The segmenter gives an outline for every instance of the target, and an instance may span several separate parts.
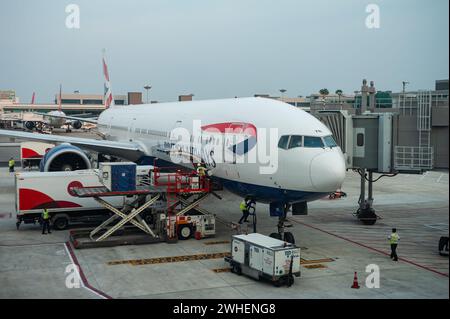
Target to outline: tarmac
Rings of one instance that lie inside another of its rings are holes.
[[[240,198],[225,191],[220,192],[222,201],[212,196],[200,205],[218,216],[217,235],[211,239],[179,241],[175,244],[161,243],[144,245],[76,250],[67,245],[68,231],[54,231],[48,235],[41,235],[39,225],[22,225],[18,231],[15,226],[14,177],[4,168],[0,168],[0,298],[161,298],[214,299],[241,298],[245,299],[278,298],[319,299],[323,298],[346,299],[449,298],[449,259],[438,254],[438,242],[441,235],[448,235],[449,213],[449,172],[432,171],[422,175],[401,175],[391,178],[384,178],[374,184],[374,206],[381,219],[373,226],[362,225],[352,214],[356,211],[359,192],[359,175],[349,170],[342,190],[349,194],[346,198],[330,200],[326,198],[309,203],[309,215],[288,217],[294,226],[290,229],[301,249],[302,266],[300,278],[296,278],[293,286],[276,288],[271,283],[237,275],[227,271],[228,264],[221,258],[172,262],[146,263],[141,261],[161,257],[189,256],[197,254],[230,252],[230,237],[237,232],[229,227],[231,221],[236,221],[240,218],[239,206]],[[257,231],[267,235],[276,230],[277,219],[269,216],[267,205],[257,204]],[[400,260],[396,263],[389,258],[389,244],[387,238],[392,227],[396,227],[401,238],[398,249]],[[368,265],[377,265],[380,273],[380,288],[369,288],[366,283]],[[81,285],[77,288],[73,270],[70,266],[75,263],[80,265]],[[352,289],[354,271],[358,274],[360,289]]]

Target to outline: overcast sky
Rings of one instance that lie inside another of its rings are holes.
[[[251,96],[256,93],[279,94],[278,89],[287,89],[287,96],[307,95],[325,87],[333,92],[338,89],[351,93],[360,87],[362,78],[375,81],[377,89],[400,91],[403,79],[410,82],[409,89],[433,89],[435,80],[448,78],[449,61],[448,0],[303,0],[162,0],[158,1],[130,0],[75,0],[71,1],[51,0],[30,1],[22,0],[0,0],[0,89],[15,89],[22,102],[29,102],[34,90],[38,104],[51,101],[61,82],[64,92],[103,93],[103,81],[101,62],[102,48],[106,48],[113,90],[114,94],[125,94],[129,91],[142,91],[145,84],[153,85],[151,100],[172,101],[180,94],[194,94],[196,99],[223,98],[238,96]],[[66,6],[72,2],[80,6],[80,29],[66,29]],[[380,11],[380,29],[366,28],[366,6],[371,3],[378,4]]]

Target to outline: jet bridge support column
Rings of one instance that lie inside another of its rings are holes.
[[[361,180],[360,195],[358,203],[359,207],[356,213],[355,212],[356,217],[366,225],[371,225],[375,224],[378,217],[375,212],[372,206],[373,204],[373,173],[371,170],[361,169],[356,170],[360,174]],[[368,183],[368,196],[366,200],[366,190],[365,192],[366,180]]]

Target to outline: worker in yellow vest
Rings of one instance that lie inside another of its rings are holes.
[[[9,168],[9,172],[14,172],[15,162],[15,160],[11,157],[8,163]]]
[[[197,166],[197,175],[201,177],[204,177],[206,174],[206,168],[204,164],[202,163],[198,163]]]
[[[46,234],[46,229],[50,235],[51,234],[50,227],[50,215],[47,208],[44,208],[42,215],[42,225],[43,229],[42,230],[42,234]]]
[[[400,237],[397,233],[397,232],[396,228],[393,228],[392,231],[391,235],[389,236],[388,237],[390,243],[391,249],[391,253],[390,258],[394,261],[398,261],[398,257],[396,251],[399,239],[400,239]]]
[[[239,206],[242,213],[243,214],[238,223],[241,224],[244,222],[248,222],[248,220],[247,220],[249,215],[248,204],[249,199],[247,196],[240,204],[240,206]]]

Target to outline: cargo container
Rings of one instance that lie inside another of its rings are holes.
[[[122,162],[106,163],[104,162],[99,164],[99,173],[100,181],[109,191],[113,192],[136,191],[136,164],[131,162]]]

